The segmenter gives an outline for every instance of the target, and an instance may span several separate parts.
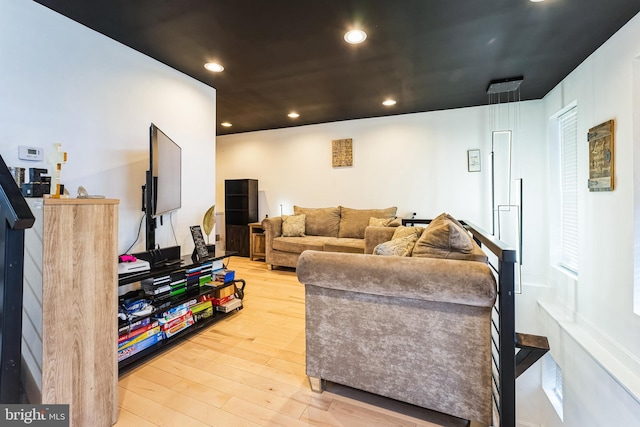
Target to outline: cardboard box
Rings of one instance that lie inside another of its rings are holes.
[[[235,294],[236,289],[234,284],[220,289],[216,289],[214,293],[213,292],[213,297],[217,299],[221,299],[229,296]]]
[[[175,319],[168,323],[162,326],[164,332],[165,338],[169,338],[187,328],[193,325],[195,321],[190,311],[189,313],[185,315]]]
[[[214,272],[211,274],[215,274],[215,281],[225,283],[232,281],[235,277],[235,271],[233,270],[228,270],[222,269]]]
[[[215,306],[220,306],[225,304],[236,297],[235,296],[234,294],[221,298],[212,298],[211,301]]]
[[[119,344],[130,339],[135,337],[159,325],[155,321],[145,326],[135,330],[128,333],[126,332],[119,335],[118,342]]]
[[[159,332],[145,339],[122,350],[118,350],[118,362],[119,362],[145,349],[150,347],[163,339],[163,332]]]
[[[193,317],[195,322],[211,317],[213,314],[213,307],[211,301],[205,301],[207,302],[200,303],[192,307],[192,311]]]
[[[118,352],[125,349],[138,343],[143,341],[148,338],[153,336],[160,332],[160,326],[156,325],[156,326],[129,339],[118,343]]]
[[[242,301],[239,299],[232,299],[232,300],[222,305],[216,307],[216,310],[221,312],[228,313],[234,310],[242,308]]]
[[[119,334],[120,335],[124,333],[130,333],[136,330],[144,327],[150,324],[151,322],[150,318],[147,317],[125,325],[120,327],[118,332]]]

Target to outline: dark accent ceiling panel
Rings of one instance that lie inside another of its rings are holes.
[[[487,104],[487,87],[490,81],[523,76],[520,95],[523,100],[540,99],[635,15],[640,12],[640,0],[547,0],[538,4],[525,0],[296,0],[35,0],[43,5],[215,88],[217,92],[218,135],[351,119],[430,111]],[[345,31],[356,24],[367,32],[368,39],[361,45],[349,45],[342,40]],[[203,69],[204,63],[214,60],[225,66],[225,72],[215,74]],[[388,96],[398,101],[394,107],[384,107],[381,102]],[[287,113],[294,110],[301,114],[297,120],[288,118]],[[222,121],[232,122],[232,128],[220,127]]]

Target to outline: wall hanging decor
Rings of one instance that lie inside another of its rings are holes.
[[[481,172],[481,167],[480,150],[478,149],[467,150],[468,172]]]
[[[590,192],[611,191],[614,189],[614,120],[610,120],[588,130],[589,155],[589,174],[588,187]]]
[[[352,139],[350,138],[348,139],[344,139],[332,140],[332,165],[335,169],[335,167],[348,167],[353,166],[353,150]]]

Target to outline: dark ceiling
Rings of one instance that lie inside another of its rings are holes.
[[[621,27],[640,11],[640,0],[547,0],[538,4],[527,0],[133,0],[35,0],[64,15],[217,89],[217,135],[337,121],[488,104],[487,85],[493,80],[523,76],[520,95],[521,100],[540,99]],[[368,39],[362,45],[347,45],[342,35],[354,25],[367,31]],[[204,69],[203,64],[209,61],[220,62],[226,69],[216,75]],[[398,100],[395,106],[385,107],[381,103],[387,96]],[[296,119],[287,118],[287,113],[294,110],[301,115]],[[220,127],[222,121],[232,122],[232,128]]]

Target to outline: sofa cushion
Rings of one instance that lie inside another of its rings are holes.
[[[304,213],[299,215],[282,215],[282,237],[301,237],[305,236],[305,217]]]
[[[396,207],[392,207],[384,209],[354,209],[343,207],[341,207],[341,216],[339,224],[339,230],[338,237],[343,238],[353,238],[364,239],[364,232],[369,223],[370,217],[379,218],[395,218],[397,209]]]
[[[301,253],[305,250],[327,251],[332,252],[355,253],[364,253],[364,249],[365,243],[363,239],[337,238],[322,236],[305,236],[303,237],[277,237],[273,239],[273,249],[283,252],[296,253]]]
[[[323,250],[327,252],[357,253],[364,253],[365,243],[364,239],[346,238],[333,238],[325,243]]]
[[[430,223],[417,241],[413,251],[412,256],[417,257],[426,257],[456,259],[487,262],[486,254],[478,247],[466,230],[455,223],[458,221],[453,221],[445,216],[439,216]]]
[[[373,255],[394,256],[410,256],[412,252],[418,237],[416,234],[412,233],[403,237],[397,238],[380,244],[375,247],[373,251]]]
[[[307,208],[296,206],[294,206],[294,215],[304,214],[306,216],[305,225],[305,234],[309,236],[317,236],[338,237],[341,211],[341,207],[319,208]]]
[[[320,236],[307,236],[303,237],[278,237],[273,239],[273,249],[284,252],[299,253],[303,252],[305,250],[313,250],[322,251],[327,238]]]

